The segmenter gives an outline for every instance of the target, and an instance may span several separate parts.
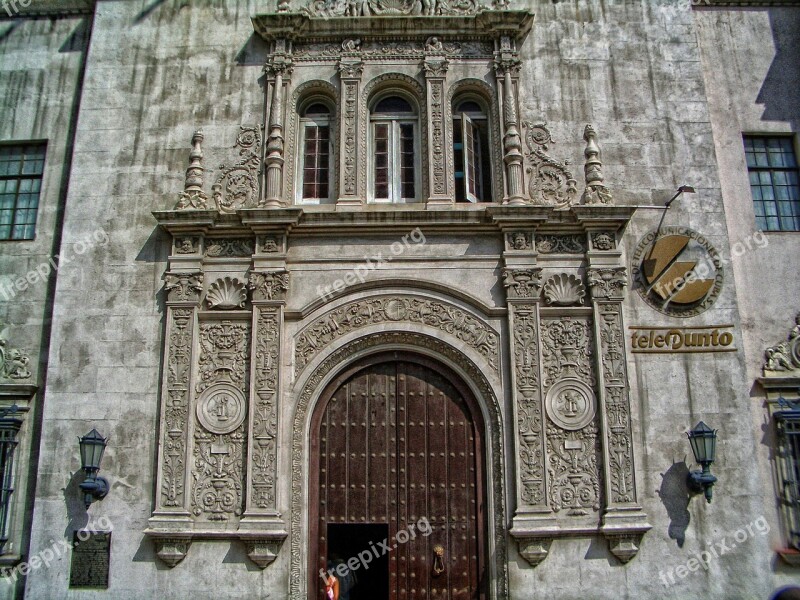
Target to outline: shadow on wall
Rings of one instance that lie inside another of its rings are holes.
[[[84,504],[83,499],[84,495],[78,486],[85,480],[85,474],[82,469],[78,469],[72,476],[67,485],[63,490],[65,504],[69,520],[64,532],[64,538],[72,543],[73,532],[83,530],[89,524],[89,514]]]
[[[685,540],[685,534],[690,521],[690,514],[688,510],[688,506],[690,499],[690,492],[687,485],[689,470],[685,462],[681,461],[672,465],[662,476],[662,484],[657,492],[665,508],[670,519],[668,530],[669,538],[676,540],[678,547],[683,547]]]
[[[765,105],[761,120],[768,121],[790,121],[793,132],[800,130],[800,105],[795,92],[800,86],[800,34],[800,12],[795,9],[782,9],[776,8],[769,11],[770,22],[775,50],[775,55],[755,102]]]

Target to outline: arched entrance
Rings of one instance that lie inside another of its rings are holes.
[[[329,383],[318,402],[312,418],[309,488],[309,598],[324,599],[321,572],[338,567],[342,589],[352,585],[349,600],[396,600],[416,598],[451,600],[485,598],[485,501],[483,485],[483,426],[481,414],[469,389],[450,369],[430,358],[409,353],[387,352],[356,362]],[[341,577],[349,561],[353,572]]]

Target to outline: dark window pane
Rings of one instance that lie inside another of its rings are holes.
[[[376,106],[373,111],[375,113],[414,113],[414,110],[409,102],[400,97],[394,96],[382,99]]]
[[[44,164],[45,144],[27,144],[25,145],[0,145],[0,224],[0,239],[32,239],[35,232],[35,225]]]
[[[315,103],[306,108],[304,116],[308,117],[317,116],[325,116],[330,115],[330,109],[322,103]]]

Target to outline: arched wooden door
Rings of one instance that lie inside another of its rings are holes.
[[[339,578],[344,600],[468,600],[485,598],[485,575],[481,420],[469,390],[446,368],[430,360],[393,354],[376,357],[352,368],[328,386],[311,421],[313,437],[310,485],[310,599],[325,599],[323,577],[327,570],[339,568]],[[341,577],[349,561],[352,571]]]

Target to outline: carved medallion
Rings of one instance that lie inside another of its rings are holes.
[[[595,395],[589,387],[578,379],[562,379],[550,388],[546,396],[545,405],[548,417],[561,428],[570,431],[578,431],[590,423],[594,417],[597,405]]]
[[[204,428],[213,433],[222,435],[232,432],[242,424],[246,414],[245,398],[241,391],[233,385],[225,383],[220,383],[206,389],[198,399],[197,408],[197,417]]]

